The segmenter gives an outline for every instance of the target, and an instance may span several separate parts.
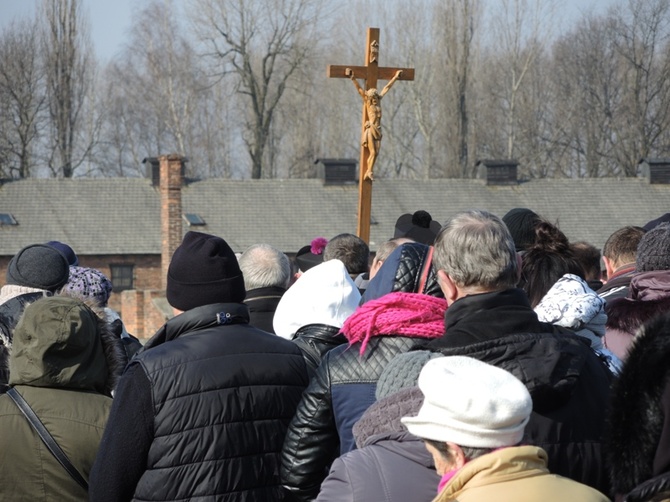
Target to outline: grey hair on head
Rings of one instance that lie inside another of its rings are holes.
[[[282,252],[268,244],[254,244],[242,253],[238,260],[239,265],[244,277],[245,287],[247,291],[265,287],[278,287],[287,288],[290,282],[292,271],[290,262],[287,256]]]
[[[518,281],[518,265],[514,241],[506,226],[500,218],[484,210],[471,210],[454,215],[444,224],[434,243],[435,250],[433,258],[436,268],[445,272],[455,284],[461,287],[473,287],[490,291],[515,287]]]

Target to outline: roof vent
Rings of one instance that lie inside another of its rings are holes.
[[[485,179],[487,185],[518,185],[517,172],[519,162],[512,159],[503,159],[501,160],[479,160],[476,162],[477,174],[477,179]]]
[[[145,173],[145,177],[151,179],[152,185],[154,187],[158,187],[160,183],[160,170],[159,159],[156,157],[147,157],[142,160],[142,164],[146,164]]]
[[[318,177],[324,180],[324,185],[357,185],[357,160],[341,158],[339,159],[317,159],[314,164],[319,164],[317,172]]]
[[[648,179],[650,184],[670,184],[670,158],[652,158],[648,159],[642,159],[639,164],[641,176]]]
[[[12,214],[8,213],[0,213],[0,226],[14,226],[19,224]]]

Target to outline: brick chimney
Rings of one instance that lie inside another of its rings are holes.
[[[162,240],[161,253],[161,267],[162,287],[164,291],[167,286],[167,271],[172,255],[181,242],[182,238],[182,200],[181,191],[183,183],[184,158],[176,154],[159,156],[161,211],[161,236]]]

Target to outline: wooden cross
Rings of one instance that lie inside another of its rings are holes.
[[[381,141],[381,109],[380,100],[396,80],[414,80],[414,68],[378,67],[379,47],[379,28],[368,28],[366,45],[365,66],[354,66],[328,65],[327,74],[329,78],[351,78],[354,82],[364,101],[363,109],[361,150],[359,160],[360,169],[358,211],[358,224],[357,233],[360,238],[369,243],[370,235],[371,201],[373,174],[372,169],[379,153],[379,148]],[[379,79],[390,81],[380,93],[366,91],[377,88],[377,83]],[[365,89],[359,86],[356,79],[365,79]],[[368,99],[375,99],[371,94],[376,94],[376,101],[372,109]],[[369,107],[374,116],[370,118]]]

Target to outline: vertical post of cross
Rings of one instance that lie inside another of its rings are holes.
[[[364,102],[362,117],[361,149],[359,159],[359,187],[357,235],[369,244],[370,236],[371,203],[373,178],[372,167],[379,153],[379,148],[381,144],[381,107],[380,100],[396,80],[414,80],[414,68],[405,68],[379,67],[379,28],[368,28],[366,45],[365,66],[328,65],[327,74],[329,78],[351,78]],[[376,90],[378,79],[390,81],[382,91],[373,93],[377,103],[372,103],[367,91]],[[357,79],[364,79],[365,83],[363,88],[358,84]],[[372,118],[369,110],[374,111]]]

